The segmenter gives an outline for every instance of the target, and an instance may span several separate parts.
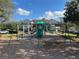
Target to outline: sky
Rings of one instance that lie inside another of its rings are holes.
[[[13,3],[15,7],[14,8],[13,19],[18,20],[16,21],[24,19],[31,19],[29,20],[34,19],[40,19],[44,18],[49,19],[56,19],[60,17],[61,17],[65,16],[62,14],[65,12],[64,8],[66,1],[67,0],[12,0],[12,4]]]

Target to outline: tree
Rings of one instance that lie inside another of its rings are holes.
[[[65,17],[64,18],[64,22],[68,22],[72,23],[79,24],[79,12],[77,12],[77,8],[78,4],[76,1],[69,1],[71,2],[67,2],[65,8],[66,12],[64,13]]]
[[[13,9],[13,5],[11,1],[12,0],[0,0],[0,21],[5,22],[3,21],[9,20],[10,17]]]

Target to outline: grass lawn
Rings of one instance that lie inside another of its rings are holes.
[[[18,38],[15,36],[18,34],[0,34],[0,39],[10,39],[10,38],[14,39]]]
[[[79,42],[79,38],[75,38],[77,37],[77,34],[65,33],[61,35],[65,36],[66,34],[67,38],[69,36],[70,37],[72,37],[67,40],[65,40],[69,42],[71,39],[71,42]]]
[[[75,34],[69,33],[65,33],[61,35],[63,35],[66,36],[64,35],[69,36],[78,36]]]

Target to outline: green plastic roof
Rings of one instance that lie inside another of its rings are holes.
[[[42,21],[36,21],[35,24],[46,24],[46,22]]]

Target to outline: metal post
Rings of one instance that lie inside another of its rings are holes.
[[[19,40],[19,25],[17,25],[17,40]]]
[[[30,36],[30,25],[28,23],[28,33]]]
[[[23,25],[23,39],[24,37],[25,29],[25,25]]]

